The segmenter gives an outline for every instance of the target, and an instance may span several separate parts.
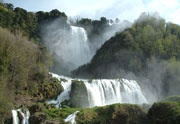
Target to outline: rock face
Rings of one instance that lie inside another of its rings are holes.
[[[70,103],[72,107],[78,107],[76,108],[80,107],[85,108],[89,106],[87,90],[85,86],[83,81],[73,80],[72,81],[71,91],[70,98]]]
[[[149,111],[148,114],[148,118],[150,119],[151,123],[152,124],[179,124],[180,122],[180,103],[178,102],[161,102],[157,103],[153,104],[153,105]]]

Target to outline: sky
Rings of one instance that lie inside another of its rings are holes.
[[[109,19],[114,19],[118,17],[121,21],[124,20],[128,20],[132,22],[133,21],[139,17],[142,12],[157,12],[161,15],[160,16],[164,18],[168,21],[178,24],[180,24],[180,0],[4,0],[4,2],[11,3],[16,7],[20,7],[26,9],[26,10],[35,12],[38,11],[49,11],[53,9],[57,9],[61,11],[61,12],[65,12],[67,16],[84,17],[90,18],[93,19],[98,19],[103,16],[108,18]]]

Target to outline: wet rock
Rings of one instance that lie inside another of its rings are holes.
[[[32,124],[39,124],[45,121],[47,118],[46,114],[42,112],[38,112],[34,113],[31,117],[30,115],[29,123]]]

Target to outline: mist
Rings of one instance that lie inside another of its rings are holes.
[[[91,62],[93,57],[106,41],[107,41],[112,37],[128,28],[130,28],[137,23],[141,23],[146,24],[146,20],[154,20],[152,26],[155,27],[166,22],[160,17],[158,13],[142,13],[138,19],[133,23],[126,21],[108,21],[102,26],[106,27],[102,29],[100,34],[92,33],[94,31],[92,26],[86,25],[86,26],[78,24],[77,20],[73,22],[68,20],[67,22],[62,21],[60,18],[55,20],[48,23],[43,26],[43,40],[48,47],[51,53],[54,58],[54,67],[52,68],[52,72],[65,75],[70,75],[72,71],[78,68]],[[180,69],[175,71],[170,68],[174,68],[172,63],[167,60],[160,59],[154,56],[147,59],[144,54],[139,51],[129,51],[125,49],[120,49],[114,57],[116,62],[113,62],[104,66],[100,66],[104,64],[104,60],[98,60],[99,62],[97,68],[92,68],[93,74],[85,73],[79,78],[125,78],[131,80],[136,80],[141,86],[143,92],[148,100],[149,103],[153,103],[153,102],[170,95],[175,95],[179,93],[179,90],[177,86],[179,78],[177,73]],[[173,81],[173,85],[169,85],[171,81]],[[123,67],[128,67],[128,69]],[[150,17],[154,17],[153,19]],[[150,33],[149,31],[147,35]]]
[[[126,21],[115,23],[116,22],[108,23],[107,25],[105,29],[106,30],[102,30],[101,34],[93,37],[89,40],[88,33],[85,29],[85,28],[78,26],[76,24],[69,21],[65,22],[60,18],[59,18],[55,20],[47,23],[42,26],[42,35],[43,41],[49,49],[52,56],[53,56],[54,60],[54,65],[52,69],[52,72],[60,74],[69,75],[70,75],[71,71],[76,69],[80,66],[90,62],[90,61],[94,55],[95,55],[97,50],[109,39],[113,36],[114,36],[116,32],[120,32],[129,27],[132,25],[130,22]],[[86,27],[86,29],[91,29],[91,27]]]
[[[47,24],[43,27],[43,40],[48,47],[54,59],[54,67],[52,68],[52,72],[53,71],[60,74],[66,74],[66,75],[70,74],[70,71],[77,68],[77,67],[90,61],[90,55],[91,57],[90,49],[88,44],[88,40],[86,32],[83,28],[72,26],[71,25],[64,22],[59,18],[54,21]]]

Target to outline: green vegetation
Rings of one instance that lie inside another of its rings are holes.
[[[78,124],[148,124],[148,120],[146,114],[146,113],[142,108],[137,105],[121,104],[113,104],[115,105],[111,105],[103,107],[98,107],[87,109],[82,109],[77,115],[77,116],[76,120]]]
[[[37,119],[39,118],[43,119],[38,122],[43,122],[46,120],[52,120],[57,121],[60,123],[64,123],[64,119],[69,115],[75,112],[75,111],[79,111],[81,112],[77,113],[76,120],[77,124],[148,124],[148,119],[146,115],[146,113],[142,108],[137,105],[121,104],[113,104],[115,105],[111,105],[102,107],[88,108],[84,109],[76,108],[65,108],[61,109],[46,107],[42,107],[44,108],[39,111],[34,113],[33,114],[30,119],[30,120]],[[36,114],[36,118],[35,117]]]
[[[105,43],[97,52],[95,56],[94,56],[89,64],[83,65],[74,71],[73,70],[72,75],[76,77],[91,78],[128,78],[137,79],[141,81],[139,82],[144,82],[144,78],[145,79],[149,80],[149,84],[153,85],[155,88],[162,87],[161,92],[159,88],[158,90],[162,93],[157,93],[165,96],[174,95],[180,93],[180,79],[178,75],[180,75],[180,26],[172,23],[166,23],[165,20],[160,17],[155,16],[147,13],[143,13],[137,21],[133,25],[132,27],[127,29],[122,32],[118,33],[107,41]]]
[[[171,96],[167,97],[161,100],[162,101],[169,101],[176,102],[180,102],[180,96]]]
[[[154,103],[152,107],[149,109],[148,113],[141,107],[137,105],[127,104],[117,104],[100,107],[88,108],[83,108],[85,109],[79,108],[67,108],[59,109],[55,108],[52,106],[42,103],[37,103],[31,107],[30,106],[30,110],[32,114],[30,119],[30,123],[31,121],[38,124],[42,122],[49,121],[57,122],[61,124],[64,124],[64,119],[69,115],[75,112],[76,111],[81,111],[76,114],[76,119],[77,124],[178,124],[180,120],[180,103],[178,102],[166,101],[167,102],[162,102]]]
[[[0,87],[0,118],[1,122],[0,123],[4,123],[5,118],[8,118],[10,113],[11,108],[16,104],[20,107],[26,96],[27,97],[33,100],[30,102],[40,101],[57,97],[58,94],[63,91],[63,89],[59,81],[51,77],[48,73],[49,69],[52,65],[52,58],[43,43],[40,35],[42,26],[60,17],[62,22],[66,23],[67,17],[64,13],[62,13],[57,10],[53,10],[49,12],[44,12],[40,11],[36,13],[30,12],[18,7],[16,9],[12,4],[6,3],[0,3]]]
[[[34,91],[33,94],[33,95],[38,96],[42,99],[44,100],[44,99],[48,100],[46,99],[56,99],[59,94],[64,90],[62,86],[60,81],[58,79],[54,78],[53,78],[49,76],[49,79],[44,82],[46,83],[40,84],[40,85],[35,93]]]
[[[14,8],[13,4],[0,3],[0,123],[5,123],[6,119],[10,119],[10,109],[25,105],[20,102],[30,99],[30,104],[24,106],[28,106],[32,115],[30,121],[34,124],[43,122],[45,124],[51,123],[53,121],[64,124],[64,119],[70,114],[78,110],[80,111],[77,115],[76,120],[78,124],[117,124],[149,124],[145,111],[137,105],[117,104],[103,107],[87,108],[89,109],[69,108],[70,107],[77,107],[81,106],[85,108],[88,106],[87,92],[84,82],[76,80],[72,81],[71,99],[63,102],[62,105],[63,109],[57,109],[53,106],[40,103],[33,103],[49,99],[56,98],[58,94],[62,92],[64,88],[60,85],[61,81],[66,82],[64,78],[59,81],[48,74],[49,69],[52,65],[52,58],[43,43],[41,35],[43,26],[57,19],[59,24],[57,28],[64,26],[68,27],[67,20],[67,16],[63,13],[55,9],[49,12],[40,11],[35,13],[27,11],[21,8]],[[92,79],[96,78],[119,78],[120,74],[123,78],[128,73],[133,72],[136,77],[142,77],[148,79],[152,83],[151,85],[157,88],[160,81],[162,84],[162,88],[161,95],[167,96],[176,94],[180,92],[180,26],[172,23],[166,23],[164,19],[144,13],[143,13],[139,19],[134,23],[132,27],[122,32],[118,33],[104,44],[97,52],[89,64],[81,66],[81,67],[73,72],[73,75],[83,77],[87,77]],[[179,96],[173,96],[165,99],[164,102],[155,103],[149,111],[148,116],[152,124],[177,124],[180,120],[180,100]],[[90,42],[96,42],[100,40],[104,31],[109,27],[108,23],[113,20],[107,20],[104,16],[99,20],[82,19],[76,21],[75,25],[84,27],[87,31]],[[154,72],[156,72],[156,66],[161,71],[154,76]],[[87,81],[91,84],[92,80]],[[144,105],[148,108],[150,106]]]
[[[40,34],[42,33],[41,30],[41,29],[45,23],[46,24],[56,19],[61,18],[61,21],[66,24],[67,17],[65,14],[65,13],[60,12],[56,9],[49,12],[45,12],[41,11],[35,13],[31,12],[28,12],[24,9],[17,7],[16,9],[12,4],[8,3],[0,4],[0,5],[0,26],[4,28],[8,28],[9,29],[14,33],[18,30],[18,31],[20,30],[23,34],[23,36],[25,36],[36,41],[37,43],[41,43],[42,42],[42,38]]]
[[[151,108],[148,113],[148,117],[151,121],[151,124],[179,124],[180,120],[180,103],[178,102],[158,102],[160,103],[155,103]]]
[[[48,53],[47,50],[39,50],[42,48],[31,41],[29,41],[24,37],[20,34],[18,34],[14,35],[5,29],[0,28],[0,79],[0,83],[1,87],[0,90],[1,94],[0,99],[0,105],[3,110],[1,114],[0,119],[2,116],[2,119],[7,112],[8,114],[7,108],[12,101],[13,103],[13,99],[14,95],[19,94],[23,94],[30,93],[41,84],[45,81],[48,76],[48,72],[49,68],[51,65],[51,58]]]

